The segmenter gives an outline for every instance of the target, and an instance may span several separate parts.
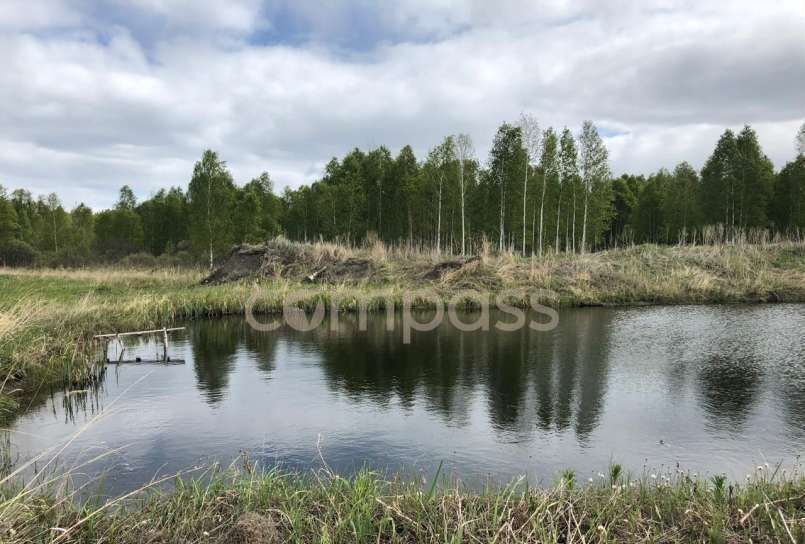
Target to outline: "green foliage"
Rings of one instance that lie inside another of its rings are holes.
[[[139,203],[131,187],[123,186],[114,209],[94,212],[82,204],[67,212],[55,194],[35,198],[23,188],[8,193],[0,187],[0,245],[19,240],[35,251],[39,262],[66,266],[96,261],[116,262],[124,256],[144,251],[167,262],[213,262],[227,254],[233,244],[262,242],[281,233],[293,240],[325,240],[359,245],[373,240],[456,253],[476,253],[488,247],[534,254],[602,249],[635,242],[676,243],[733,241],[750,233],[778,233],[797,238],[805,227],[805,157],[802,153],[803,129],[796,137],[798,155],[776,175],[753,130],[747,125],[738,134],[725,130],[699,175],[688,162],[680,162],[671,173],[663,169],[647,177],[627,175],[611,179],[606,147],[593,122],[586,121],[577,140],[566,126],[560,133],[551,127],[524,143],[522,128],[505,122],[498,128],[485,165],[479,163],[466,136],[448,136],[419,162],[411,146],[404,146],[395,158],[385,146],[365,151],[354,149],[341,159],[331,158],[320,180],[276,195],[271,177],[266,171],[242,186],[236,185],[223,160],[207,149],[195,166],[187,192],[178,187],[161,190]],[[17,244],[14,250],[29,255],[14,262],[31,262],[30,253]]]
[[[580,148],[580,168],[583,196],[583,204],[581,250],[583,254],[587,250],[588,244],[596,245],[601,240],[601,236],[608,226],[612,215],[612,195],[610,181],[610,172],[608,162],[608,152],[594,124],[590,121],[584,121],[579,140]]]
[[[268,173],[264,172],[259,177],[252,180],[241,189],[236,189],[234,206],[235,212],[233,220],[234,238],[239,242],[247,242],[254,243],[266,240],[279,232],[278,217],[279,203],[273,193],[273,185]]]
[[[95,240],[95,218],[91,209],[82,203],[80,204],[70,212],[70,221],[72,228],[71,232],[70,249],[85,257],[89,256]]]
[[[573,491],[576,485],[576,474],[574,470],[571,469],[567,469],[561,473],[561,482],[568,491]]]
[[[773,200],[773,217],[777,228],[781,231],[786,232],[798,229],[805,229],[805,155],[799,154],[797,158],[785,165],[778,177]]]
[[[762,152],[755,131],[746,125],[737,138],[731,130],[726,130],[719,140],[713,153],[702,170],[701,188],[702,192],[701,205],[705,216],[710,224],[717,222],[722,223],[730,230],[769,227],[769,222],[767,213],[773,190],[774,177],[772,164]]]
[[[686,241],[690,238],[690,234],[695,231],[701,226],[700,221],[699,200],[700,184],[698,175],[689,163],[684,162],[677,165],[667,186],[667,192],[664,202],[663,214],[666,222],[666,229],[668,233],[667,242]]]
[[[32,266],[38,262],[39,254],[34,248],[24,241],[18,240],[8,240],[0,244],[0,265],[13,267],[22,266]]]
[[[12,192],[11,200],[16,212],[19,229],[18,232],[18,238],[28,244],[35,245],[39,238],[37,231],[41,228],[42,219],[39,217],[38,210],[29,191],[18,189]]]
[[[633,241],[635,233],[635,212],[638,206],[639,197],[645,183],[643,176],[634,176],[625,174],[613,180],[612,185],[614,216],[608,234],[609,239],[619,241]]]
[[[131,208],[123,207],[101,212],[95,217],[95,243],[99,254],[106,258],[115,259],[143,249],[144,237],[141,217]]]
[[[144,245],[146,250],[157,256],[173,250],[183,241],[189,240],[189,208],[187,198],[182,189],[174,187],[167,190],[161,189],[151,198],[140,204],[136,210],[142,221]]]
[[[639,235],[638,242],[646,242],[659,243],[667,241],[668,235],[665,214],[665,199],[670,187],[672,175],[664,169],[649,177],[639,194],[637,205],[634,215],[634,226]]]
[[[124,185],[119,192],[119,199],[116,207],[119,209],[123,209],[134,210],[137,204],[135,195],[132,190],[128,185]]]
[[[519,127],[505,123],[499,127],[490,150],[488,162],[488,172],[481,180],[482,185],[486,185],[487,204],[489,209],[486,220],[481,223],[490,237],[498,240],[498,246],[501,250],[510,245],[511,238],[521,231],[522,221],[519,205],[522,200],[522,181],[527,161],[526,152],[522,145],[521,132]]]
[[[196,251],[200,253],[208,252],[209,266],[213,266],[216,255],[220,256],[228,251],[234,240],[233,210],[236,194],[234,183],[224,161],[220,160],[214,151],[207,149],[194,167],[193,176],[189,184],[188,193],[190,217],[190,238]]]
[[[7,198],[5,189],[0,184],[0,244],[4,244],[19,237],[19,224],[17,214],[13,204]]]
[[[738,226],[743,229],[755,227],[765,228],[769,226],[768,213],[768,207],[773,193],[774,175],[773,165],[763,152],[758,141],[756,132],[747,125],[742,130],[736,139],[737,164],[735,169],[739,187],[737,216]]]

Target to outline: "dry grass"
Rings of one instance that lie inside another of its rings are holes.
[[[484,245],[478,260],[458,269],[449,269],[435,282],[422,281],[437,265],[449,260],[460,261],[456,256],[438,255],[430,249],[405,245],[389,247],[377,241],[364,247],[354,248],[332,243],[301,244],[280,239],[270,242],[294,257],[293,273],[282,275],[287,279],[299,279],[326,263],[349,259],[362,259],[372,262],[379,273],[365,279],[349,280],[351,284],[370,289],[386,284],[406,289],[427,287],[446,293],[460,289],[472,288],[482,291],[509,289],[551,289],[557,293],[562,304],[571,305],[606,304],[805,301],[805,241],[793,241],[675,246],[640,245],[584,255],[550,253],[540,258],[522,257],[512,251],[493,253],[488,245]]]

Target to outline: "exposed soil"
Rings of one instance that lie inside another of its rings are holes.
[[[201,282],[204,284],[216,284],[230,282],[234,281],[255,275],[262,265],[265,254],[265,248],[261,246],[242,245],[233,249],[224,264],[216,269],[206,278]]]
[[[462,268],[481,259],[478,257],[473,257],[468,259],[460,259],[444,261],[435,265],[435,266],[423,274],[422,279],[433,280],[441,280],[447,273],[462,269]]]
[[[369,259],[343,256],[337,252],[317,251],[314,246],[294,243],[277,239],[261,245],[243,245],[235,247],[223,263],[201,282],[205,284],[220,284],[252,277],[280,278],[311,283],[356,283],[369,280],[383,280],[383,268]]]
[[[278,238],[264,244],[254,245],[241,245],[234,248],[221,265],[202,281],[203,284],[218,284],[236,281],[246,278],[278,278],[309,283],[337,284],[341,283],[352,284],[365,282],[382,283],[390,279],[388,261],[373,258],[370,254],[356,256],[336,249],[323,249],[314,245],[297,243]],[[425,259],[415,263],[398,262],[396,268],[398,274],[413,280],[445,281],[463,271],[475,270],[480,263],[479,257],[444,260],[435,264]]]
[[[234,526],[229,536],[228,541],[234,544],[271,544],[281,542],[278,529],[275,523],[269,518],[253,512],[247,512],[240,516]]]

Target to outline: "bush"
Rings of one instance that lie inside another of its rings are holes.
[[[138,252],[125,256],[118,261],[118,264],[123,267],[130,268],[152,269],[156,267],[157,261],[155,257],[149,253],[143,252]]]
[[[91,264],[91,260],[87,251],[79,249],[69,248],[64,248],[56,252],[48,252],[40,259],[40,263],[48,267],[55,268],[78,268]]]
[[[13,267],[31,266],[37,263],[40,258],[40,254],[30,245],[25,242],[18,240],[11,240],[0,245],[0,264]]]
[[[176,245],[176,249],[175,247],[176,252],[189,252],[192,248],[191,242],[188,240],[180,240]]]
[[[177,251],[176,253],[170,254],[164,253],[156,259],[158,266],[164,268],[174,268],[193,267],[198,264],[198,259],[189,252],[187,251]]]

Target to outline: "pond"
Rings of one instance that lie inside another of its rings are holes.
[[[551,484],[562,470],[575,469],[578,479],[594,478],[615,461],[635,475],[680,468],[706,475],[722,473],[737,481],[763,462],[792,464],[805,448],[805,305],[566,309],[559,312],[558,326],[553,331],[461,331],[448,322],[429,332],[414,332],[407,345],[399,326],[388,332],[384,315],[369,316],[367,331],[360,331],[355,316],[340,316],[337,332],[326,324],[306,333],[284,328],[271,332],[256,332],[242,318],[187,323],[187,330],[174,336],[170,354],[186,363],[174,365],[132,364],[109,366],[100,389],[86,393],[53,393],[30,407],[12,426],[12,451],[19,462],[72,441],[57,460],[62,468],[76,467],[76,479],[89,478],[107,494],[120,494],[162,475],[217,462],[228,464],[244,453],[264,467],[308,470],[326,465],[345,475],[364,467],[420,478],[432,476],[441,464],[446,475],[476,487],[492,482],[504,484],[521,475],[533,484]],[[129,347],[128,352],[152,358],[160,346],[145,343]],[[106,455],[88,466],[78,466],[102,453]]]

